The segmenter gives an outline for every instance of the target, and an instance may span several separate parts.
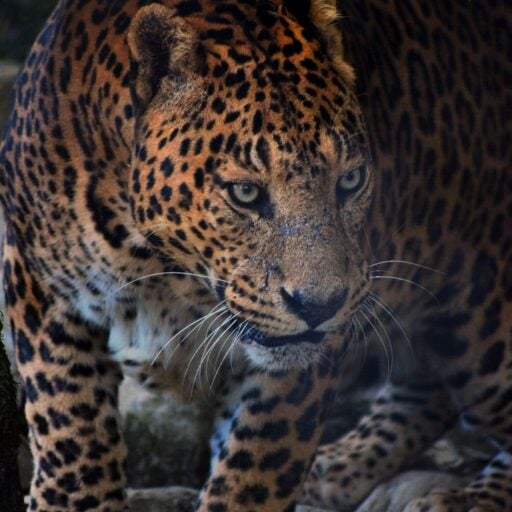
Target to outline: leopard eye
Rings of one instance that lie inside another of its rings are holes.
[[[346,172],[338,181],[337,186],[337,195],[340,202],[344,201],[347,197],[355,193],[360,190],[365,182],[366,178],[366,169],[364,165]]]
[[[254,206],[258,203],[262,196],[262,189],[258,185],[248,182],[244,182],[240,183],[234,183],[230,184],[228,189],[231,199],[236,203],[243,207],[249,207]]]

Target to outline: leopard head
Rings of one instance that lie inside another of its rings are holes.
[[[331,334],[339,334],[367,292],[369,285],[367,267],[361,248],[360,234],[372,193],[372,171],[363,121],[354,92],[354,73],[344,59],[341,37],[335,25],[337,15],[334,0],[318,0],[302,3],[273,0],[253,3],[196,2],[195,10],[150,5],[141,9],[133,20],[128,39],[133,66],[132,93],[137,115],[129,192],[135,224],[157,251],[188,271],[208,275],[207,286],[218,302],[224,301],[232,317],[232,325],[254,363],[277,369],[309,362],[320,354]]]

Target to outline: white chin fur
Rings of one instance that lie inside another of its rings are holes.
[[[244,349],[250,362],[259,369],[269,371],[277,371],[288,370],[298,368],[305,368],[319,360],[325,350],[325,343],[314,344],[306,342],[292,345],[286,345],[278,347],[264,347],[252,341],[243,343]]]

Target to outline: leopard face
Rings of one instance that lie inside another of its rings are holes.
[[[246,25],[198,34],[191,24],[164,8],[152,6],[141,10],[132,24],[129,41],[136,74],[134,90],[135,103],[140,112],[131,164],[129,195],[134,223],[156,251],[188,272],[209,276],[206,285],[219,303],[225,303],[231,315],[230,328],[245,347],[253,363],[274,369],[310,362],[321,353],[329,334],[342,332],[344,323],[368,291],[367,266],[360,247],[361,226],[372,195],[372,172],[360,111],[354,94],[348,65],[334,64],[323,45],[284,11],[256,9],[253,15],[272,28],[271,32],[254,28],[255,44],[249,45],[241,30],[250,30]]]

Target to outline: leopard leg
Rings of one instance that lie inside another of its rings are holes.
[[[338,510],[351,510],[380,482],[393,475],[408,458],[420,452],[457,421],[457,412],[452,408],[447,394],[439,385],[398,386],[390,384],[383,389],[372,406],[370,412],[361,419],[357,427],[336,442],[320,448],[303,490],[301,502],[320,507],[332,507]]]
[[[496,442],[503,451],[464,489],[431,491],[428,496],[414,501],[406,507],[407,512],[427,511],[432,512],[507,512],[512,510],[512,390],[510,383],[512,361],[510,347],[510,343],[505,342],[512,330],[512,304],[500,301],[504,295],[503,291],[498,289],[495,297],[489,297],[489,305],[485,310],[485,314],[474,314],[464,329],[460,331],[459,339],[471,340],[470,349],[463,353],[463,357],[442,366],[445,380],[451,385],[451,394],[462,410],[462,419],[467,426],[478,430]],[[479,291],[478,284],[474,290]]]
[[[246,377],[241,397],[228,431],[226,440],[220,450],[209,479],[202,492],[199,508],[200,512],[241,512],[253,510],[260,512],[280,512],[293,510],[303,481],[311,464],[325,420],[325,411],[333,401],[337,380],[337,365],[334,357],[329,357],[305,370],[292,370],[284,372],[256,372]]]
[[[82,324],[55,315],[50,323],[43,324],[29,337],[24,325],[17,322],[12,325],[17,347],[19,365],[26,392],[26,415],[30,425],[31,447],[35,462],[34,476],[31,487],[30,510],[59,511],[123,511],[125,499],[123,466],[126,454],[116,405],[116,390],[112,383],[118,370],[107,361],[101,361],[91,352],[95,334]]]
[[[512,506],[512,455],[507,452],[500,452],[466,488],[461,490],[434,490],[426,497],[415,500],[407,505],[404,512],[503,512],[511,510]]]
[[[61,304],[24,270],[22,260],[6,264],[5,283],[7,302],[7,315],[15,345],[18,365],[26,393],[26,416],[30,427],[31,447],[35,463],[29,510],[45,512],[122,511],[125,505],[123,466],[126,452],[122,438],[117,408],[117,385],[120,375],[119,368],[108,360],[102,349],[105,345],[106,334],[90,327],[78,318],[66,312],[65,306]]]

